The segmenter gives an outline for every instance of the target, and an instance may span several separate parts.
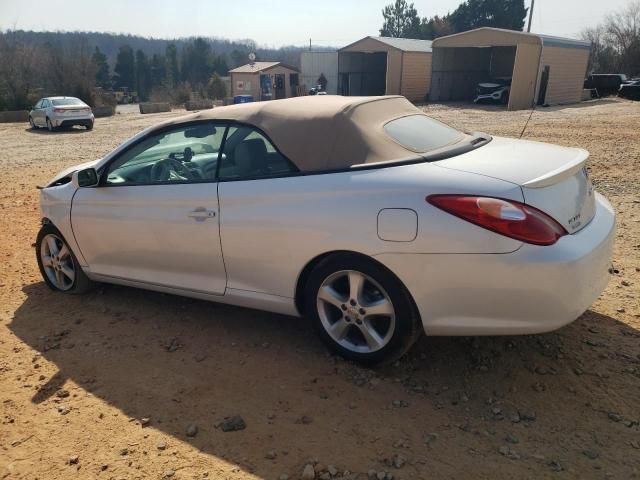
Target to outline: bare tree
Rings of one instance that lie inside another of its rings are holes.
[[[633,0],[624,8],[607,16],[603,24],[584,30],[581,35],[583,39],[590,41],[592,45],[591,70],[595,72],[606,73],[625,73],[629,75],[640,75],[640,0]]]
[[[0,92],[5,92],[2,96],[5,108],[14,109],[28,108],[31,100],[30,98],[37,73],[40,55],[37,48],[20,41],[15,34],[9,32],[0,39]]]
[[[610,44],[618,53],[620,60],[620,67],[622,71],[632,74],[636,74],[640,72],[640,0],[635,0],[619,11],[608,16],[605,22],[606,36]]]

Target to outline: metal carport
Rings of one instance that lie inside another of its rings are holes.
[[[508,106],[509,110],[527,109],[536,104],[563,104],[579,102],[582,96],[583,81],[587,70],[591,46],[589,42],[522,32],[485,27],[440,38],[433,41],[432,74],[430,100],[435,101],[460,100],[469,101],[473,99],[477,83],[488,80],[492,77],[511,77],[511,88]]]

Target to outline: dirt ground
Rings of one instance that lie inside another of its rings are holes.
[[[97,121],[94,131],[31,132],[22,124],[0,124],[0,241],[0,479],[269,479],[300,478],[306,465],[316,463],[317,478],[333,476],[366,479],[372,469],[379,478],[414,479],[457,478],[502,479],[525,478],[640,478],[640,103],[602,99],[577,106],[542,109],[534,113],[523,137],[589,149],[591,174],[597,189],[609,197],[619,215],[614,273],[605,293],[579,320],[556,332],[539,336],[487,338],[422,338],[407,356],[394,365],[375,370],[364,369],[329,355],[304,320],[122,287],[104,285],[82,298],[55,294],[44,285],[38,272],[32,247],[39,225],[37,188],[64,167],[102,156],[138,130],[181,112],[143,116],[130,112]],[[459,128],[518,137],[530,112],[504,112],[494,107],[426,106],[427,112]],[[245,430],[224,433],[218,422],[236,414],[246,421]]]

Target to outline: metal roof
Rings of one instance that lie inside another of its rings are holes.
[[[295,68],[282,63],[283,62],[254,62],[236,68],[229,71],[229,73],[252,73],[261,72],[279,66],[298,72],[298,69]]]
[[[451,39],[468,36],[472,36],[477,33],[489,33],[493,32],[513,37],[514,44],[519,43],[518,39],[529,39],[528,44],[534,39],[544,46],[552,46],[568,48],[587,49],[591,49],[591,42],[567,38],[534,33],[511,30],[489,27],[481,27],[479,28],[454,34],[448,36],[440,37],[434,41],[435,47],[439,47],[441,43],[447,43],[448,39]]]
[[[533,34],[540,37],[543,41],[543,45],[548,46],[557,46],[570,48],[587,49],[591,49],[592,45],[591,42],[567,38],[553,36],[540,34]]]
[[[384,37],[370,37],[376,40],[403,51],[414,52],[425,52],[427,53],[432,52],[432,42],[428,40],[424,40],[404,38]]]
[[[379,42],[396,49],[407,52],[416,52],[431,53],[432,51],[431,40],[424,40],[404,38],[369,36],[348,45],[338,51],[341,51],[358,44],[364,40],[371,39]]]

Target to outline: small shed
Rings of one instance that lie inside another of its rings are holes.
[[[511,81],[508,110],[528,109],[535,105],[569,104],[581,101],[584,79],[587,71],[591,47],[591,43],[572,39],[493,28],[485,27],[440,38],[433,41],[432,85],[430,99],[436,101],[471,101],[475,97],[477,84],[496,79]]]
[[[230,70],[232,96],[243,95],[252,95],[255,101],[260,101],[289,98],[297,96],[299,81],[299,70],[293,67],[286,65],[281,62],[253,62]]]
[[[429,92],[431,83],[432,42],[427,40],[419,40],[402,38],[376,37],[369,36],[338,50],[338,93],[347,96],[393,95],[402,95],[412,101],[423,101]]]

